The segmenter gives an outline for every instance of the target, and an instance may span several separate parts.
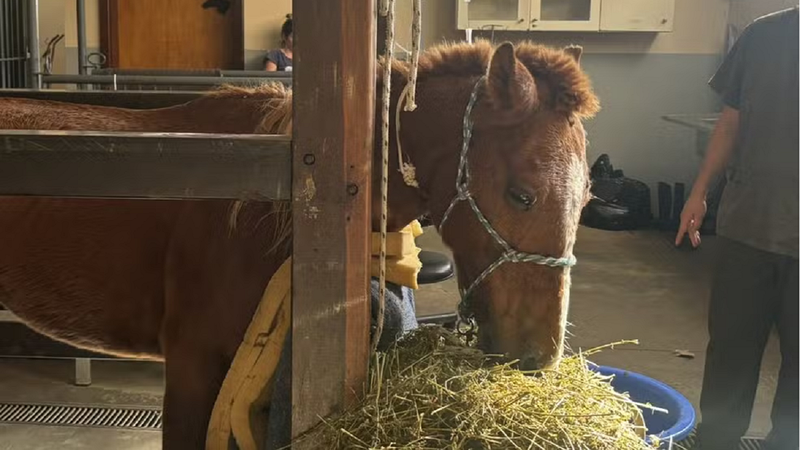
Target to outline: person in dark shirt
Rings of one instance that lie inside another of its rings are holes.
[[[291,13],[289,14],[281,29],[281,48],[269,51],[264,59],[265,71],[292,71],[293,41],[293,26]]]
[[[773,327],[777,328],[782,359],[771,416],[772,428],[763,445],[764,450],[798,450],[798,264],[798,158],[800,144],[798,130],[798,6],[759,18],[749,25],[735,44],[710,82],[710,86],[720,95],[724,104],[722,113],[713,133],[703,165],[683,210],[676,245],[687,235],[695,248],[701,244],[699,232],[706,210],[706,195],[714,179],[727,168],[727,181],[718,212],[717,231],[721,248],[712,283],[708,323],[709,338],[700,406],[702,418],[697,434],[699,448],[703,450],[735,450],[749,427],[764,350]]]

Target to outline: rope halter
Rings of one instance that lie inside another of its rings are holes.
[[[479,90],[487,77],[483,76],[478,80],[473,89],[463,117],[463,141],[456,182],[456,189],[457,193],[446,210],[438,227],[441,235],[445,223],[456,205],[462,201],[466,201],[486,231],[503,250],[502,255],[486,268],[482,272],[466,289],[461,288],[461,300],[458,307],[459,324],[468,324],[470,334],[476,326],[471,305],[471,297],[478,285],[499,267],[508,262],[513,263],[532,263],[554,268],[572,267],[577,263],[573,254],[566,257],[552,257],[534,253],[523,252],[515,249],[496,231],[481,211],[469,190],[471,178],[469,167],[468,154],[472,136],[474,123],[471,117],[472,110],[477,102]]]

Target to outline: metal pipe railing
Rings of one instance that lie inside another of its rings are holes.
[[[39,20],[38,16],[39,8],[39,4],[38,0],[28,0],[28,45],[28,52],[30,57],[29,62],[29,83],[31,87],[37,89],[41,88],[42,79],[40,54],[39,47]]]
[[[276,81],[289,85],[293,84],[291,76],[266,76],[250,77],[246,76],[236,77],[190,76],[155,76],[133,75],[79,75],[57,74],[45,74],[41,76],[42,82],[48,84],[84,84],[111,85],[115,87],[119,85],[156,85],[165,86],[169,85],[196,86],[215,86],[224,84],[247,85],[255,85],[262,84],[266,81]]]
[[[26,86],[28,82],[27,71],[27,55],[25,35],[26,20],[25,11],[27,4],[18,0],[0,0],[0,88],[18,88]]]
[[[184,76],[239,77],[266,78],[279,78],[277,79],[291,78],[291,72],[267,72],[263,70],[194,69],[136,69],[103,68],[92,70],[92,75],[142,76]]]
[[[85,9],[85,0],[76,0],[77,24],[77,33],[78,55],[78,70],[79,74],[83,75],[87,74],[87,61],[86,32]]]

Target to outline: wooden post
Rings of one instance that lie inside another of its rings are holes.
[[[340,411],[363,393],[369,359],[369,329],[370,319],[369,275],[371,176],[375,98],[375,0],[293,0],[294,54],[293,244],[292,435],[297,436],[318,423],[320,418]]]

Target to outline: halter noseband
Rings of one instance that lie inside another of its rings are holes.
[[[479,284],[500,266],[507,262],[516,263],[527,262],[554,268],[571,267],[577,263],[574,256],[556,258],[534,253],[528,253],[516,250],[494,229],[488,220],[480,210],[474,198],[469,191],[469,186],[471,178],[468,161],[468,155],[474,123],[471,118],[473,108],[477,102],[479,90],[485,79],[485,75],[478,80],[473,89],[463,117],[463,141],[456,182],[456,195],[446,210],[438,227],[441,235],[445,224],[456,204],[462,201],[467,201],[479,221],[492,238],[503,248],[503,254],[494,262],[484,269],[482,273],[471,283],[467,289],[461,289],[461,300],[458,307],[458,314],[460,322],[469,324],[470,328],[475,328],[474,315],[471,306],[471,295]]]

